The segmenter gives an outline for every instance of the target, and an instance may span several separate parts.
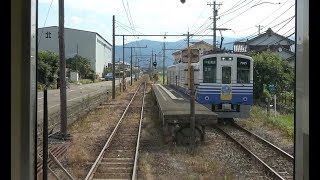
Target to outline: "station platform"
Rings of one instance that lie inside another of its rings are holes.
[[[153,93],[157,102],[159,109],[159,117],[163,120],[164,124],[167,123],[181,124],[182,123],[190,123],[190,101],[188,97],[173,89],[168,86],[159,84],[153,84],[152,87]],[[195,101],[195,119],[196,125],[206,126],[209,125],[216,124],[218,120],[217,114]]]

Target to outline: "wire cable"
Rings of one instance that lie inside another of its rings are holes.
[[[46,22],[51,8],[52,6],[53,0],[51,0],[50,6],[47,13],[45,20],[44,25],[43,27],[45,27]],[[38,45],[39,47],[40,43],[42,36],[44,28],[43,28],[40,35],[40,37],[38,41]]]

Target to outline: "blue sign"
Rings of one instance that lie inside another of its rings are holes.
[[[274,93],[276,90],[276,86],[272,84],[269,84],[268,86],[268,90],[272,93]]]

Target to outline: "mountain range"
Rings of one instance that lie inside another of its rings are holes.
[[[133,58],[132,57],[133,65],[137,65],[138,58],[140,62],[139,65],[142,67],[149,67],[149,60],[151,59],[152,49],[154,54],[156,54],[156,60],[158,63],[158,67],[162,67],[163,54],[163,50],[164,41],[156,41],[144,39],[143,40],[128,42],[130,43],[125,44],[125,47],[143,47],[147,46],[147,48],[132,48],[132,52]],[[187,47],[187,42],[184,40],[180,40],[175,42],[165,42],[166,49],[170,49],[165,51],[166,58],[165,59],[165,67],[172,65],[174,61],[172,54],[180,49],[183,49]],[[229,50],[233,50],[233,45],[235,41],[239,40],[239,38],[228,37],[224,37],[222,48]],[[123,59],[122,56],[123,50],[122,46],[116,46],[115,51],[115,58],[116,62]],[[130,63],[131,59],[130,60],[131,52],[131,48],[124,48],[124,56],[125,62]],[[204,39],[203,41],[208,42],[206,43],[212,44],[212,39]],[[202,40],[193,39],[189,42],[198,42]],[[288,39],[295,40],[295,36],[293,35]],[[221,37],[217,36],[217,40],[219,41]]]
[[[133,53],[132,51],[133,56],[132,61],[133,61],[133,65],[136,65],[136,59],[140,59],[138,60],[142,63],[138,63],[143,67],[148,67],[149,63],[148,61],[151,57],[152,51],[153,49],[153,53],[156,54],[156,61],[158,62],[158,66],[156,67],[162,67],[163,54],[163,50],[164,42],[162,41],[156,41],[144,39],[143,40],[129,42],[129,43],[125,44],[125,47],[143,47],[147,46],[147,48],[132,48]],[[167,50],[165,52],[166,58],[165,63],[165,67],[172,65],[174,61],[172,54],[180,49],[183,49],[187,47],[187,42],[183,40],[178,40],[180,41],[172,42],[165,42],[165,46]],[[233,47],[233,42],[237,40],[237,38],[231,38],[225,37],[223,42],[228,44],[221,46],[227,49],[232,49]],[[116,46],[115,51],[115,56],[116,62],[123,59],[122,56],[123,50],[122,46]],[[124,48],[124,52],[125,62],[130,63],[131,59],[130,60],[131,52],[131,48]],[[212,44],[212,39],[204,39],[203,41],[208,42],[206,43]],[[202,40],[192,39],[190,43],[194,42],[198,42]],[[217,37],[217,40],[220,40],[220,37]],[[232,43],[227,43],[230,42]]]

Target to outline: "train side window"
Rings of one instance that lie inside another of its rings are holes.
[[[208,58],[203,60],[203,82],[206,83],[216,83],[216,66],[217,58],[215,57],[211,57],[213,58]]]
[[[249,59],[241,58],[237,58],[237,83],[241,83],[245,84],[250,83],[250,61]]]
[[[222,68],[222,84],[230,84],[231,82],[231,67],[229,66],[225,66],[223,67]]]

